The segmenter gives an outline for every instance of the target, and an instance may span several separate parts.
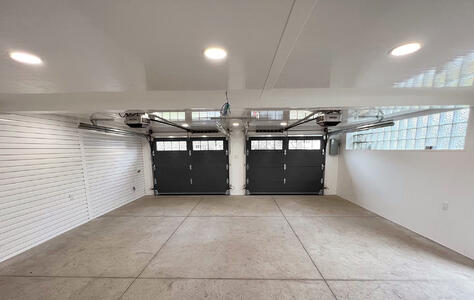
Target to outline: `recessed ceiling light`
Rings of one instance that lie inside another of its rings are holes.
[[[417,51],[421,48],[421,45],[422,44],[414,42],[416,43],[410,43],[399,46],[395,48],[390,51],[390,54],[394,56],[400,56],[407,55],[413,53]]]
[[[201,137],[206,138],[207,138],[207,135],[204,135]]]
[[[280,125],[282,126],[286,126],[287,124],[287,122],[281,122]]]
[[[185,127],[189,127],[189,124],[185,123],[183,123],[182,126]]]
[[[204,51],[204,55],[208,58],[214,60],[219,60],[224,59],[227,55],[227,53],[225,49],[216,47],[210,47],[212,48],[208,48]]]
[[[38,56],[24,52],[10,52],[10,58],[18,62],[27,64],[36,65],[40,65],[44,62]]]
[[[238,122],[234,122],[232,125],[235,127],[238,127],[239,125],[239,123]]]

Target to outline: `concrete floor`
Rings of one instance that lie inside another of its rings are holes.
[[[107,214],[0,264],[0,299],[275,299],[391,299],[474,299],[474,262],[338,197],[294,196],[231,197],[227,196],[190,196],[186,197],[145,197]]]

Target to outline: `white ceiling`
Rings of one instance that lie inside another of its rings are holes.
[[[149,99],[155,94],[142,95],[147,91],[181,91],[185,104],[176,93],[171,99],[177,99],[176,106],[190,108],[204,108],[203,97],[228,89],[239,95],[252,95],[242,101],[240,107],[266,107],[280,105],[287,107],[336,106],[334,91],[329,98],[311,99],[326,94],[320,91],[308,94],[307,88],[336,89],[340,88],[363,89],[375,89],[391,87],[393,83],[414,75],[428,68],[440,66],[455,57],[474,50],[474,0],[260,0],[102,0],[88,1],[66,0],[17,0],[0,2],[0,94],[0,106],[7,100],[10,109],[14,109],[13,100],[21,105],[28,103],[6,94],[23,94],[52,93],[61,95],[63,101],[75,101],[112,103],[116,94],[98,96],[97,92],[120,92],[119,101],[128,96],[128,109],[148,105],[148,109],[160,108],[163,104],[169,109],[173,102]],[[45,65],[32,67],[13,62],[7,55],[11,50],[22,50],[35,53],[45,61]],[[393,46],[409,41],[419,41],[425,46],[418,53],[405,57],[392,58],[387,53]],[[229,51],[226,62],[212,63],[203,58],[202,51],[209,46],[223,46]],[[50,109],[54,109],[53,101],[39,95],[36,99]],[[123,102],[109,108],[124,107]],[[72,105],[72,109],[81,109],[81,105]],[[215,100],[209,108],[218,106]],[[344,90],[344,96],[351,91]]]

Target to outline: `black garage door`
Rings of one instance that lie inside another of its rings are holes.
[[[153,160],[154,178],[154,189],[157,194],[226,194],[229,188],[228,177],[228,144],[226,138],[218,138],[164,139],[157,138],[153,140],[152,156]]]
[[[323,194],[324,180],[325,147],[323,136],[312,136],[310,137],[250,137],[247,142],[247,189],[250,194]]]

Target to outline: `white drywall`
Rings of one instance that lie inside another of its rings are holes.
[[[465,150],[459,151],[358,151],[343,150],[339,159],[339,164],[337,194],[342,197],[452,249],[474,259],[474,121],[473,109],[471,108],[470,122],[467,133]],[[443,210],[444,202],[448,203],[448,210]]]
[[[143,138],[142,146],[143,150],[143,157],[144,177],[145,191],[145,195],[152,195],[154,194],[153,171],[152,163],[151,148],[150,144],[147,139]]]
[[[325,172],[324,176],[325,174],[324,184],[326,188],[324,191],[325,196],[326,195],[336,195],[337,193],[337,189],[338,169],[338,165],[339,155],[330,155],[327,153],[326,157]]]
[[[78,119],[63,116],[47,115],[34,115],[0,114],[0,262],[52,238],[108,211],[138,198],[144,195],[144,183],[142,138],[134,136],[123,136],[78,130]]]
[[[231,137],[229,141],[229,178],[231,187],[230,192],[231,195],[244,195],[245,193],[246,162],[245,147],[246,140],[243,131],[239,129],[233,129]]]

